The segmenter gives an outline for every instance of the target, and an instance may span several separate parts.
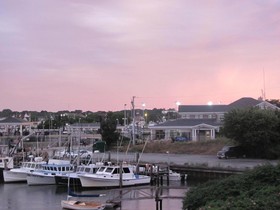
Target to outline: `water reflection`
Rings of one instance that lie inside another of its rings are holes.
[[[16,210],[27,210],[25,209],[34,210],[61,210],[61,200],[66,199],[67,195],[67,187],[63,186],[47,185],[49,186],[28,186],[25,182],[20,184],[0,184],[1,210]],[[154,199],[148,199],[143,200],[126,200],[122,201],[122,206],[117,209],[124,210],[137,210],[156,209],[156,204]],[[161,192],[162,195],[176,196],[183,196],[188,189],[188,185],[186,183],[182,184],[179,182],[175,182],[170,184],[171,187],[178,186],[184,187],[181,189],[162,189]],[[114,196],[114,190],[82,190],[78,193],[87,194],[95,194],[100,193],[105,194],[107,196],[98,198],[100,202],[106,202],[106,200],[110,199]],[[178,209],[182,209],[182,199],[169,199],[165,198],[163,201],[163,210]],[[132,195],[129,194],[134,194],[133,196],[140,197],[143,193],[147,195],[154,193],[155,189],[151,188],[141,189],[141,191],[132,191],[124,196],[128,197]],[[124,188],[126,191],[130,188]]]

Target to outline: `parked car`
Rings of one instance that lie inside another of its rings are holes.
[[[176,136],[178,137],[173,137],[172,139],[173,143],[175,141],[189,141],[189,139],[187,137],[183,136]]]
[[[80,158],[88,158],[88,159],[92,156],[92,152],[87,150],[80,150],[79,155],[80,153]],[[78,151],[75,151],[72,156],[72,157],[76,158],[78,155]]]
[[[217,152],[217,157],[220,159],[224,158],[225,159],[232,158],[236,158],[245,157],[245,154],[242,148],[243,147],[237,146],[224,146],[221,150]]]

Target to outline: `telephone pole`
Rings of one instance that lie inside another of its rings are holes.
[[[132,99],[131,103],[132,107],[132,120],[133,118],[132,123],[133,123],[132,126],[132,144],[135,145],[135,106],[134,102],[135,96],[133,96]]]

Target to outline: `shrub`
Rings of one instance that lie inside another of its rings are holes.
[[[276,166],[268,165],[256,168],[241,175],[234,175],[219,181],[218,180],[205,183],[196,188],[192,188],[187,194],[183,202],[183,209],[193,210],[194,209],[215,209],[219,210],[228,209],[251,209],[255,210],[268,209],[280,209],[280,163]]]

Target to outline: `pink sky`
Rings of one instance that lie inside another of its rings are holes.
[[[175,102],[179,100],[183,104],[204,104],[208,102],[228,104],[242,97],[259,98],[265,88],[266,99],[280,99],[280,2],[276,0],[211,0],[195,0],[191,1],[181,0],[144,0],[138,1],[126,0],[0,0],[0,110],[8,108],[14,111],[31,110],[38,111],[45,110],[49,111],[72,110],[80,109],[84,111],[114,111],[124,109],[124,103],[129,109],[132,96],[136,96],[135,107],[140,109],[145,102],[147,109],[158,108],[176,108]]]

